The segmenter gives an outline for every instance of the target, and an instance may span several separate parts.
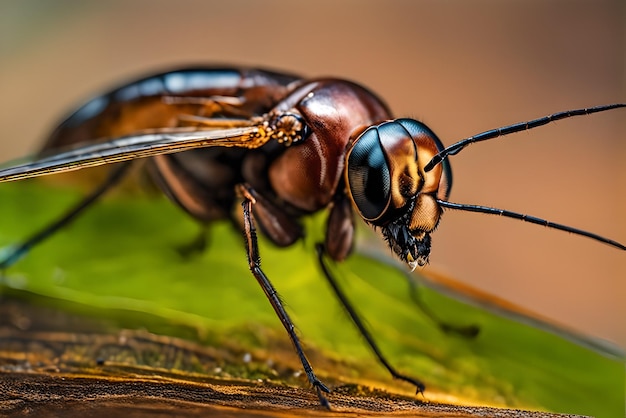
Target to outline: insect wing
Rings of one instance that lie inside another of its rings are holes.
[[[224,129],[207,129],[199,130],[195,128],[190,129],[182,128],[162,129],[152,130],[118,138],[105,142],[87,145],[30,162],[13,164],[9,163],[6,167],[0,169],[0,182],[12,181],[45,175],[72,171],[81,169],[165,154],[175,153],[193,149],[216,146],[254,148],[261,146],[265,141],[260,140],[257,126],[252,125],[245,127],[239,127]]]

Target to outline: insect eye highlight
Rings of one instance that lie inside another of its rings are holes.
[[[347,163],[347,176],[350,193],[355,204],[362,217],[367,220],[375,220],[383,214],[389,203],[390,197],[390,170],[381,145],[378,130],[374,127],[365,131],[355,142],[348,156]]]

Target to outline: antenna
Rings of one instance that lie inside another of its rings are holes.
[[[451,155],[456,155],[464,148],[473,143],[489,140],[514,133],[539,127],[555,121],[572,117],[588,115],[618,108],[626,107],[626,103],[619,103],[615,104],[603,105],[593,107],[564,111],[529,121],[519,123],[490,130],[462,140],[447,147],[434,156],[424,168],[425,173],[431,171],[435,166],[439,164]]]
[[[455,203],[443,200],[437,199],[437,203],[442,207],[457,210],[482,213],[490,214],[517,219],[522,221],[545,226],[544,227],[565,231],[570,233],[587,237],[600,242],[604,243],[622,250],[626,250],[626,246],[618,242],[587,231],[556,223],[543,219],[532,216],[496,208],[476,205]]]

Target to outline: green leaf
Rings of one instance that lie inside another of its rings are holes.
[[[229,224],[221,222],[210,227],[208,251],[184,259],[175,248],[192,241],[201,228],[163,197],[118,195],[104,199],[67,227],[39,245],[3,274],[1,292],[12,297],[43,296],[61,301],[94,315],[114,316],[121,327],[145,327],[151,331],[202,340],[203,330],[224,333],[225,340],[233,329],[269,329],[286,340],[279,321],[247,267],[242,235]],[[570,341],[569,334],[552,332],[549,326],[526,324],[520,314],[502,316],[478,306],[466,304],[426,287],[419,287],[420,298],[444,320],[463,325],[478,324],[482,332],[474,340],[442,333],[419,309],[410,296],[410,281],[405,270],[359,253],[332,269],[339,282],[365,320],[388,359],[399,370],[427,383],[426,399],[548,410],[606,417],[623,416],[625,384],[623,358]],[[323,236],[323,215],[306,221],[307,241],[279,250],[261,237],[262,266],[282,297],[307,347],[320,352],[328,359],[347,365],[339,379],[361,381],[409,394],[414,388],[392,380],[377,362],[340,307],[316,263],[314,243]],[[81,196],[74,191],[31,181],[0,185],[0,249],[15,243],[52,221]],[[139,321],[147,315],[164,319],[171,326],[165,327]],[[258,344],[268,344],[260,330]],[[338,371],[330,369],[319,374],[331,375]],[[190,328],[198,330],[197,334],[187,332]]]

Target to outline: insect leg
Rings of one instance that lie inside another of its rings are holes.
[[[67,213],[41,230],[36,232],[20,244],[5,248],[0,256],[0,271],[7,269],[28,253],[29,250],[52,235],[57,231],[71,222],[86,209],[90,206],[108,190],[119,182],[127,171],[131,164],[129,161],[121,164],[112,171],[101,185],[68,211]]]
[[[394,378],[405,381],[415,386],[418,393],[423,393],[425,386],[421,381],[404,375],[396,371],[395,369],[384,356],[370,333],[354,308],[338,285],[336,281],[331,274],[325,262],[324,257],[325,250],[323,244],[317,244],[316,249],[319,263],[325,276],[337,297],[355,325],[380,362],[389,372]]]
[[[176,250],[180,256],[184,259],[189,259],[197,255],[202,254],[206,250],[209,245],[208,230],[209,229],[207,224],[202,224],[199,231],[196,236],[194,236],[192,240],[176,246]]]
[[[260,285],[288,334],[299,357],[309,381],[315,389],[322,406],[329,408],[330,406],[328,401],[322,392],[330,393],[330,391],[316,376],[303,350],[300,342],[295,330],[295,326],[288,315],[277,292],[263,271],[260,266],[260,257],[256,233],[256,229],[253,222],[252,205],[255,201],[254,197],[249,193],[245,186],[241,186],[240,190],[243,195],[243,200],[242,204],[243,210],[244,232],[246,247],[246,251],[250,270]]]
[[[477,325],[468,325],[466,326],[453,324],[445,321],[438,317],[433,310],[429,308],[427,304],[421,299],[418,286],[413,280],[409,280],[411,297],[420,310],[431,320],[438,326],[441,331],[448,334],[456,334],[462,337],[469,338],[475,338],[480,332],[480,327]]]

